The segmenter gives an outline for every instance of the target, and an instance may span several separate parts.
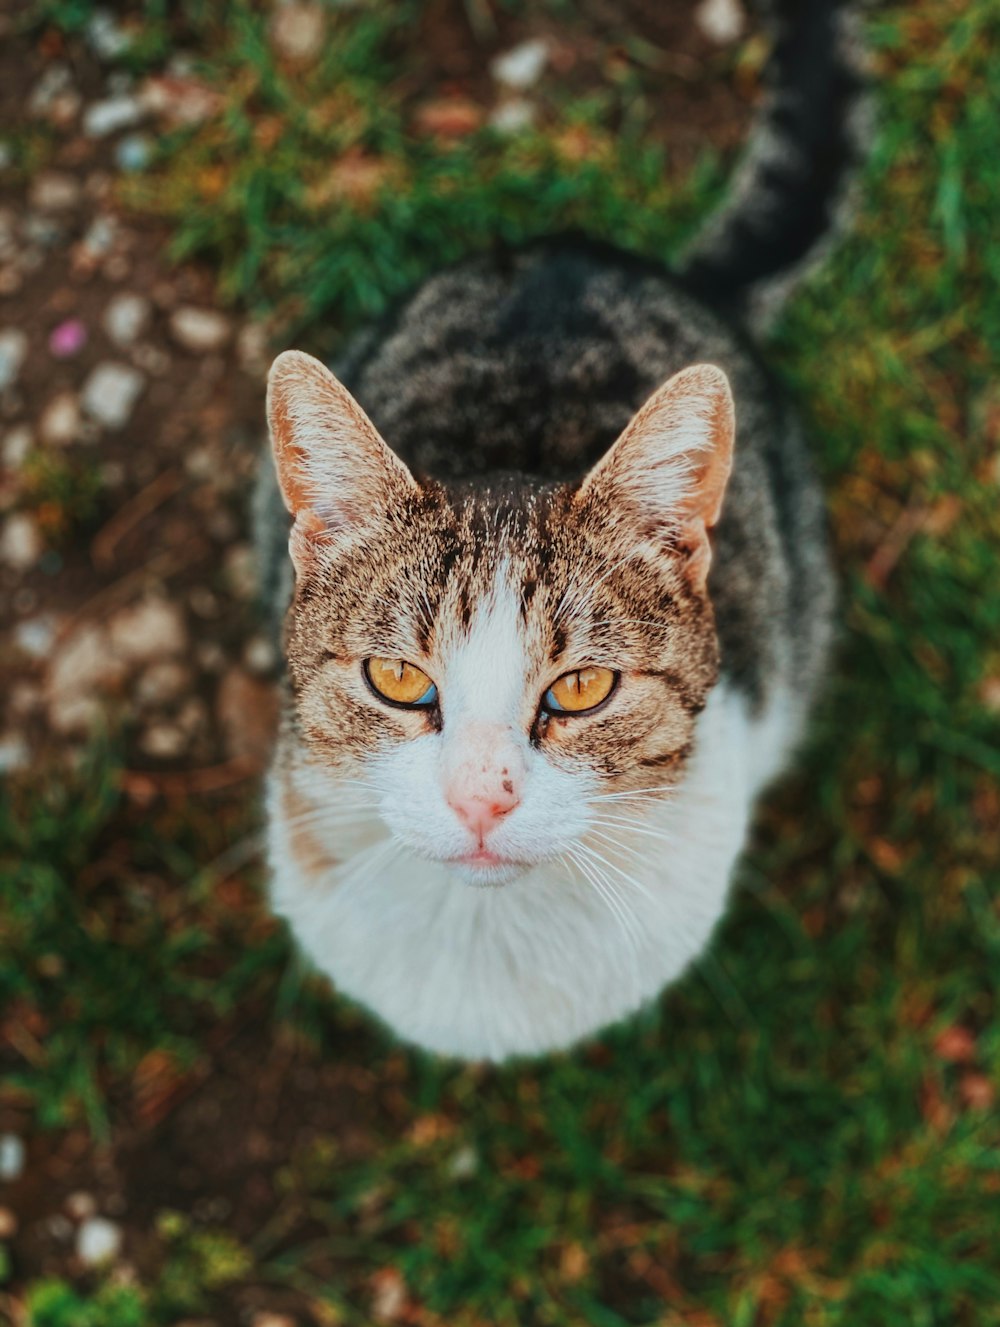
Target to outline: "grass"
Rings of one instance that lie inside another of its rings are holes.
[[[6,953],[0,992],[29,1031],[12,1081],[49,1126],[85,1117],[97,1133],[114,1131],[115,1102],[150,1056],[166,1055],[183,1074],[203,1055],[209,1027],[249,993],[332,1056],[345,1054],[345,1028],[373,1087],[363,1154],[321,1137],[289,1160],[272,1220],[242,1251],[222,1242],[223,1267],[294,1292],[338,1324],[370,1324],[374,1299],[393,1297],[412,1323],[635,1327],[986,1327],[1000,1322],[1000,1132],[993,1098],[1000,1087],[1000,714],[988,682],[1000,678],[1000,400],[995,367],[1000,361],[1000,178],[992,168],[1000,97],[1000,14],[992,0],[920,0],[882,10],[868,25],[882,89],[882,126],[853,233],[788,311],[770,355],[811,420],[827,484],[843,579],[843,638],[837,669],[804,761],[765,807],[730,910],[709,956],[650,1013],[580,1052],[501,1072],[460,1069],[396,1049],[349,1010],[288,973],[286,946],[249,898],[235,914],[213,898],[203,866],[239,829],[177,808],[139,817],[118,802],[110,756],[80,782],[7,808],[2,913]],[[553,126],[506,141],[487,132],[449,147],[407,134],[390,51],[413,9],[344,20],[322,66],[298,82],[273,64],[254,12],[233,6],[208,45],[207,75],[227,93],[222,118],[170,141],[154,176],[132,198],[174,218],[176,251],[211,257],[231,298],[253,303],[323,346],[427,270],[467,248],[574,222],[652,253],[673,247],[718,190],[718,164],[676,181],[643,129],[612,151],[606,107],[555,106]],[[161,1275],[126,1293],[49,1283],[34,1290],[31,1327],[126,1327],[134,1321],[170,1323],[179,1309],[169,1282],[171,1240],[193,1238],[166,1221]],[[322,200],[322,174],[360,156],[379,162],[370,192]],[[226,1299],[224,1287],[189,1250],[190,1284]],[[585,144],[583,164],[566,156],[568,143]]]

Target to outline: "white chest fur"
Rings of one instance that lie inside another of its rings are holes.
[[[732,868],[743,844],[754,796],[777,771],[797,728],[792,715],[774,704],[761,720],[751,721],[739,696],[720,685],[699,719],[695,747],[682,787],[668,800],[652,800],[633,826],[614,831],[621,848],[595,838],[595,849],[606,859],[617,897],[609,901],[575,865],[559,862],[538,866],[511,884],[495,889],[474,888],[458,879],[449,867],[423,859],[393,842],[382,821],[370,812],[353,819],[347,809],[323,827],[320,816],[310,822],[310,839],[323,850],[305,869],[295,843],[296,823],[285,814],[280,774],[271,776],[269,837],[273,908],[287,919],[301,948],[339,990],[363,1003],[404,1038],[429,1049],[472,1059],[495,1059],[559,1049],[634,1011],[680,974],[705,946],[724,909]]]

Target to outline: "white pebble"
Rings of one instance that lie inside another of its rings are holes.
[[[514,134],[531,127],[534,123],[536,116],[536,105],[523,97],[505,101],[492,112],[489,121],[490,125],[502,133]]]
[[[30,761],[30,754],[26,743],[20,735],[13,734],[6,736],[0,737],[0,774],[6,774],[26,768]]]
[[[150,301],[141,295],[130,293],[124,293],[113,297],[106,309],[101,323],[109,338],[118,346],[125,347],[132,345],[145,330],[150,319],[152,307]]]
[[[74,442],[79,435],[81,423],[80,407],[76,395],[68,390],[59,393],[44,408],[38,420],[39,434],[44,441],[57,446],[63,446]]]
[[[11,328],[0,331],[0,393],[15,384],[28,351],[28,338],[21,329]]]
[[[111,60],[124,53],[130,45],[130,36],[118,24],[117,20],[107,9],[97,9],[85,27],[86,39],[94,52],[101,60]]]
[[[219,349],[228,341],[231,333],[230,321],[223,315],[213,310],[184,306],[174,311],[170,318],[170,329],[174,339],[182,346],[193,353],[204,353]]]
[[[146,383],[145,376],[137,370],[127,365],[111,362],[105,362],[95,367],[83,387],[82,400],[85,411],[100,424],[111,429],[120,429],[127,423]]]
[[[30,427],[22,424],[7,431],[4,436],[2,448],[0,454],[4,468],[12,472],[16,472],[20,469],[29,453],[33,444],[33,436]]]
[[[96,1203],[92,1195],[84,1191],[77,1191],[68,1196],[65,1203],[66,1212],[73,1219],[77,1221],[83,1221],[95,1215],[96,1211]]]
[[[24,571],[35,565],[44,550],[44,543],[36,522],[27,512],[16,512],[8,517],[0,534],[0,560],[16,570]]]
[[[18,1179],[24,1170],[26,1151],[23,1140],[17,1135],[10,1133],[0,1135],[0,1180],[7,1182],[12,1182]]]
[[[736,41],[742,36],[745,25],[745,15],[738,0],[704,0],[694,14],[695,21],[704,35],[717,44],[722,45],[730,44]]]
[[[84,111],[83,122],[84,132],[91,137],[103,137],[139,123],[144,117],[146,112],[143,106],[136,98],[126,95],[121,95],[93,103]]]
[[[75,208],[80,201],[82,190],[78,179],[71,174],[55,171],[44,171],[37,175],[33,181],[30,189],[29,200],[32,206],[44,212],[69,210]]]
[[[96,1266],[113,1260],[120,1251],[122,1243],[122,1233],[120,1227],[105,1218],[93,1216],[83,1222],[78,1229],[76,1241],[76,1253],[81,1262],[88,1267]]]
[[[490,65],[490,71],[495,80],[503,86],[515,91],[525,91],[539,81],[548,59],[548,42],[539,38],[523,42],[495,58]]]
[[[55,620],[47,615],[21,621],[14,630],[13,637],[16,647],[31,658],[40,659],[47,657],[50,652],[55,639],[57,626]]]

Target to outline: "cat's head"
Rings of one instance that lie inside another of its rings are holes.
[[[726,376],[715,366],[697,366],[679,373],[653,395],[602,459],[578,485],[552,485],[507,475],[460,487],[415,477],[390,449],[350,394],[317,360],[288,351],[272,367],[268,397],[269,420],[281,491],[294,520],[289,544],[297,582],[286,625],[293,721],[290,733],[299,757],[317,771],[369,788],[392,832],[422,856],[449,863],[473,883],[502,883],[538,863],[575,852],[583,838],[632,802],[616,796],[670,788],[682,778],[698,715],[717,676],[718,648],[706,581],[711,554],[709,532],[719,515],[732,456],[733,406]]]

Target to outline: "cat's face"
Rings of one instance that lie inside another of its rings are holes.
[[[293,352],[280,358],[271,376],[271,425],[283,494],[297,521],[290,542],[298,578],[286,634],[298,749],[319,775],[365,785],[394,835],[423,856],[447,863],[474,883],[501,883],[546,860],[573,853],[611,817],[615,793],[668,787],[682,776],[697,716],[717,675],[717,643],[705,585],[709,556],[707,528],[716,519],[729,466],[733,414],[724,375],[710,367],[686,372],[660,391],[581,486],[540,486],[518,478],[466,489],[415,481],[340,385],[316,362]]]

